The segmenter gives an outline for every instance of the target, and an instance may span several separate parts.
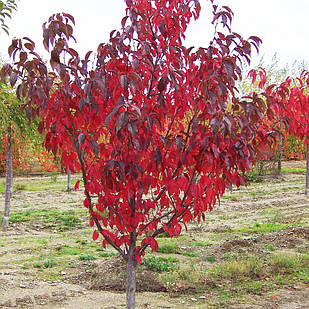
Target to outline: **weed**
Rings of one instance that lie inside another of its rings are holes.
[[[143,259],[142,264],[143,265],[148,269],[154,271],[163,272],[167,272],[171,270],[176,269],[176,263],[180,262],[179,261],[177,258],[169,257],[168,258],[162,257],[151,256]]]
[[[80,238],[76,240],[76,243],[79,243],[81,245],[86,245],[87,244],[87,240],[81,239]]]
[[[178,253],[184,256],[193,257],[197,257],[201,256],[197,253],[186,251],[182,251],[178,252]]]
[[[50,177],[51,181],[51,182],[56,183],[57,181],[58,176],[57,172],[52,172]]]
[[[247,177],[248,183],[256,183],[261,182],[261,173],[259,169],[260,168],[255,168],[251,169],[248,173],[247,171],[246,176]]]
[[[79,248],[74,248],[70,247],[72,248],[64,248],[60,249],[59,254],[60,255],[77,255],[81,253],[83,251]]]
[[[47,244],[47,240],[44,238],[38,238],[37,241],[39,244],[46,245]]]
[[[34,263],[33,266],[35,268],[37,268],[41,270],[48,268],[51,268],[55,266],[56,265],[58,264],[56,262],[52,260],[47,260],[49,261],[43,262]]]
[[[271,268],[271,273],[276,274],[292,274],[301,270],[302,269],[307,268],[307,272],[308,271],[309,263],[309,256],[307,255],[292,255],[284,253],[279,253],[272,255],[269,260],[269,264]]]
[[[60,280],[62,276],[58,273],[48,273],[42,276],[43,278],[44,279],[50,281],[55,281]]]
[[[205,259],[205,261],[212,263],[214,263],[216,261],[216,257],[212,256],[206,256]]]
[[[281,171],[283,173],[303,173],[303,175],[306,171],[306,168],[294,168],[288,167],[290,168],[282,168]]]
[[[79,260],[84,261],[96,260],[97,258],[91,255],[80,255],[79,258]]]
[[[249,194],[251,195],[249,196],[256,197],[257,193],[255,190],[252,190],[252,192],[251,190]]]
[[[246,226],[237,228],[233,230],[234,232],[243,233],[269,233],[279,231],[290,225],[288,224],[279,223],[271,222],[266,222],[268,223],[261,224],[257,223],[250,227],[251,226]]]
[[[24,191],[26,187],[27,186],[23,183],[15,183],[14,186],[14,191]]]
[[[214,266],[209,270],[210,274],[217,278],[225,279],[235,281],[239,281],[243,279],[248,279],[257,278],[261,277],[262,273],[263,266],[261,261],[256,257],[252,256],[245,259],[229,261],[225,261],[219,264]]]
[[[191,241],[190,244],[191,246],[204,247],[212,245],[212,243],[208,241]]]
[[[82,221],[77,215],[82,214],[79,212],[75,212],[67,210],[66,211],[54,210],[40,209],[42,210],[29,210],[21,211],[16,213],[12,213],[10,220],[12,223],[32,221],[36,221],[44,223],[57,223],[61,224],[64,229],[69,229],[75,226]]]
[[[178,246],[176,242],[171,241],[167,242],[166,241],[162,243],[159,239],[158,245],[159,245],[157,252],[161,253],[170,254],[176,254],[178,250]]]
[[[111,252],[99,252],[98,255],[103,258],[109,258],[113,257],[117,255],[117,253]]]
[[[271,251],[275,251],[276,249],[270,244],[268,244],[265,246],[266,250]]]

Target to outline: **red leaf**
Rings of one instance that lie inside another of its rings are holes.
[[[79,188],[80,180],[78,180],[75,184],[75,187],[74,188],[76,192]]]
[[[93,232],[93,236],[92,237],[95,242],[99,237],[99,232],[98,234],[97,230],[94,230]]]

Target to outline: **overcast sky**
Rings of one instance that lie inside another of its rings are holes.
[[[309,47],[308,15],[309,11],[309,0],[218,0],[223,5],[228,5],[234,12],[234,20],[232,26],[232,30],[246,37],[253,35],[259,36],[263,41],[260,55],[266,54],[266,61],[269,61],[276,52],[282,65],[296,61],[309,60],[308,55]],[[19,0],[18,11],[13,14],[13,18],[7,22],[10,28],[10,38],[2,31],[0,35],[0,52],[2,59],[7,53],[7,49],[12,37],[20,37],[27,36],[33,39],[38,47],[42,45],[42,25],[52,13],[63,12],[70,13],[75,17],[76,25],[74,32],[79,44],[73,48],[83,54],[89,50],[96,50],[97,44],[108,40],[110,31],[119,27],[121,19],[124,15],[124,0],[44,0]],[[198,22],[192,22],[188,32],[186,45],[203,46],[208,46],[210,38],[213,33],[213,28],[209,21],[211,14],[207,0],[200,0],[202,7],[202,13]]]

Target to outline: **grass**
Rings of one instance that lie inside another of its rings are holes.
[[[206,247],[212,245],[212,243],[208,241],[192,241],[188,243],[190,246],[201,247]]]
[[[282,168],[281,171],[283,173],[304,173],[305,175],[306,171],[306,168],[292,168],[288,167],[290,168]]]
[[[51,223],[60,225],[59,230],[68,230],[75,227],[83,221],[80,218],[81,214],[87,214],[85,210],[81,208],[77,210],[63,210],[65,211],[57,210],[50,210],[46,209],[36,210],[28,210],[17,212],[12,212],[10,218],[10,222],[14,223],[21,222],[25,222],[34,221],[42,223]]]
[[[267,244],[265,247],[266,250],[271,251],[275,251],[276,250],[275,247],[270,244]]]
[[[13,191],[52,191],[59,190],[63,191],[66,190],[67,183],[67,179],[63,180],[57,179],[59,178],[59,174],[51,173],[50,177],[46,177],[42,178],[38,181],[18,181],[14,182],[13,187]],[[4,193],[5,191],[5,180],[0,181],[0,193]],[[72,178],[72,184],[74,187],[74,184],[78,178],[78,176]]]
[[[97,258],[95,256],[91,255],[87,254],[89,255],[80,255],[79,258],[80,261],[85,261],[96,260]]]
[[[198,293],[207,289],[209,294],[215,294],[217,299],[223,300],[227,298],[251,294],[261,295],[267,291],[271,291],[277,288],[296,281],[307,281],[309,273],[309,255],[296,255],[285,253],[274,253],[270,255],[262,257],[257,255],[238,256],[237,260],[219,260],[211,259],[214,263],[205,269],[192,264],[188,267],[179,267],[170,272],[162,274],[160,278],[170,292],[174,291],[181,286],[183,292]]]
[[[270,269],[271,273],[275,275],[292,274],[300,278],[304,277],[304,279],[309,277],[309,255],[302,254],[298,254],[276,253],[270,257],[269,261]]]
[[[178,251],[178,244],[172,240],[168,239],[163,241],[163,239],[159,239],[158,242],[159,247],[157,251],[157,252],[167,254],[176,254]]]
[[[291,225],[291,224],[280,223],[272,222],[268,222],[261,224],[257,223],[252,226],[244,226],[236,228],[233,230],[231,231],[234,232],[243,234],[254,233],[267,233],[276,232],[282,230],[287,227]],[[294,224],[292,225],[299,225],[302,223],[298,222]]]
[[[205,262],[206,261],[210,263],[212,263],[216,262],[216,260],[215,256],[206,256],[205,258]]]
[[[176,258],[170,257],[164,257],[148,256],[150,257],[145,257],[142,262],[142,265],[146,268],[153,271],[163,272],[167,272],[177,268],[176,267],[179,262],[180,261]]]
[[[51,268],[57,265],[57,263],[55,261],[49,260],[44,262],[34,263],[33,266],[35,268],[39,268],[37,269],[41,270],[48,268]]]
[[[218,279],[237,281],[249,278],[258,278],[261,276],[263,267],[261,260],[256,257],[252,256],[245,259],[239,260],[228,261],[224,261],[210,269],[209,274],[211,276]]]
[[[232,302],[240,304],[241,296],[262,295],[279,287],[296,285],[307,281],[309,277],[308,262],[308,245],[302,243],[295,248],[285,248],[282,253],[279,246],[271,243],[255,243],[262,250],[244,254],[232,249],[223,256],[215,253],[216,248],[224,241],[228,239],[256,238],[256,234],[271,233],[282,230],[291,225],[302,225],[301,219],[305,222],[306,218],[295,217],[296,222],[287,221],[286,213],[287,205],[281,204],[277,207],[261,208],[255,213],[256,221],[242,217],[240,212],[229,212],[209,213],[206,224],[217,227],[223,224],[233,228],[223,233],[213,232],[206,233],[201,229],[194,229],[189,225],[189,233],[177,238],[171,238],[165,233],[158,238],[159,250],[153,255],[146,254],[141,267],[159,273],[159,277],[170,292],[180,297],[196,297],[209,293],[206,302],[215,299],[216,304],[208,306],[212,308],[229,307],[232,298],[237,298]],[[23,224],[25,222],[53,227],[53,231],[50,235],[40,234],[35,236],[17,235],[11,238],[2,237],[0,241],[0,250],[7,250],[12,243],[14,247],[23,248],[16,260],[3,263],[3,268],[12,265],[33,272],[39,277],[48,280],[58,280],[62,277],[60,272],[70,268],[70,273],[81,264],[97,260],[109,259],[119,254],[106,250],[91,240],[92,228],[81,226],[82,217],[88,215],[87,210],[82,207],[74,208],[71,203],[78,203],[72,199],[72,202],[58,201],[57,205],[64,203],[71,207],[71,211],[62,209],[48,209],[52,201],[43,201],[45,209],[39,208],[29,204],[23,206],[24,210],[17,213],[11,212],[11,222]],[[223,199],[241,202],[244,199],[262,198],[266,195],[274,194],[279,192],[300,191],[299,180],[294,178],[299,176],[293,174],[293,179],[285,180],[285,186],[267,188],[266,183],[250,184],[247,188],[242,187],[230,194],[226,194]],[[60,188],[64,191],[66,187],[66,181],[62,181],[52,175],[43,180],[43,190],[37,189],[42,184],[35,181],[33,185],[21,182],[20,190],[46,191]],[[27,254],[32,250],[31,257]],[[231,220],[233,224],[229,226]],[[0,185],[0,191],[3,181]]]

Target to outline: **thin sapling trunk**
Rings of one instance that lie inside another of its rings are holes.
[[[136,244],[136,236],[134,232],[133,232],[130,237],[130,244],[129,251],[127,257],[128,257],[127,262],[127,276],[126,297],[126,301],[127,309],[134,309],[135,307],[135,302],[136,280],[136,267],[137,263],[135,258]]]
[[[305,195],[309,195],[309,143],[307,143],[306,148],[306,182]]]
[[[9,223],[10,202],[12,193],[13,180],[12,161],[12,150],[11,131],[11,127],[9,127],[8,138],[7,154],[6,161],[6,176],[5,197],[5,205],[3,221],[3,226],[7,227]]]
[[[67,192],[70,192],[72,190],[71,183],[71,172],[69,168],[67,168]]]
[[[283,136],[281,132],[282,130],[282,121],[280,118],[280,127],[279,144],[279,148],[278,165],[278,175],[281,175],[282,162],[283,150]]]

